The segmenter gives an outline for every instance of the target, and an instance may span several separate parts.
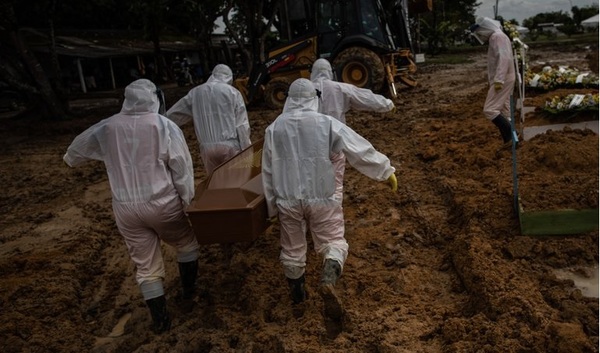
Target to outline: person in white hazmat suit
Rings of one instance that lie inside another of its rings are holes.
[[[516,78],[511,40],[502,30],[500,22],[486,17],[478,17],[475,24],[470,27],[472,34],[482,45],[488,42],[487,62],[489,89],[484,105],[483,111],[486,118],[492,121],[499,130],[505,144],[513,140],[512,131],[510,121],[510,96],[512,95]]]
[[[321,58],[316,60],[312,65],[310,79],[318,90],[321,92],[321,99],[319,108],[319,112],[333,117],[345,124],[346,124],[345,114],[351,109],[362,111],[385,112],[389,112],[395,109],[394,103],[389,99],[381,95],[373,93],[371,90],[355,86],[347,83],[335,81],[331,63],[326,59]]]
[[[237,154],[242,150],[251,145],[250,136],[250,127],[244,101],[240,92],[232,86],[233,74],[230,68],[223,64],[216,65],[206,83],[200,85],[189,91],[187,95],[174,104],[165,114],[179,126],[181,126],[193,120],[195,132],[200,147],[201,157],[208,177],[216,167]]]
[[[307,246],[306,231],[310,229],[315,250],[324,260],[319,293],[324,298],[326,316],[339,320],[343,313],[340,301],[335,292],[334,286],[341,273],[348,254],[348,244],[344,235],[344,221],[341,201],[335,198],[335,174],[332,157],[343,151],[352,166],[370,178],[380,181],[389,181],[393,191],[397,190],[395,171],[388,158],[379,152],[365,139],[340,121],[318,112],[318,99],[315,87],[311,81],[302,78],[292,82],[282,113],[265,131],[262,159],[262,177],[269,218],[273,219],[278,216],[281,226],[280,239],[281,245],[280,260],[289,285],[292,300],[296,305],[306,299],[305,284],[305,273]]]
[[[176,124],[159,114],[159,91],[153,83],[146,79],[138,79],[125,88],[123,107],[120,112],[95,124],[76,137],[68,148],[62,160],[72,168],[91,160],[104,161],[112,193],[112,205],[117,227],[124,239],[130,256],[136,267],[136,280],[152,316],[154,332],[160,333],[170,329],[171,322],[168,314],[163,283],[165,271],[161,249],[161,240],[176,248],[183,299],[192,300],[198,269],[198,242],[183,209],[191,202],[194,195],[194,178],[192,160],[182,131]]]
[[[319,112],[333,117],[345,124],[346,124],[345,113],[352,109],[363,111],[386,112],[393,112],[395,109],[394,103],[389,99],[381,95],[373,93],[371,90],[357,87],[347,83],[335,81],[331,64],[328,60],[321,58],[315,61],[312,65],[310,79],[316,87],[321,93],[319,108]],[[346,159],[343,153],[336,155],[333,161],[336,175],[336,198],[343,201],[343,180],[344,176]]]

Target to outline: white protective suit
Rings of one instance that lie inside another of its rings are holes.
[[[388,112],[394,108],[393,102],[381,95],[375,94],[371,90],[357,87],[348,83],[333,81],[333,71],[331,65],[327,59],[317,59],[312,66],[310,79],[318,90],[322,92],[321,97],[319,112],[333,117],[346,124],[345,113],[351,109],[363,111]]]
[[[161,249],[161,239],[176,248],[178,262],[195,261],[198,257],[198,245],[197,240],[184,212],[184,206],[190,203],[194,195],[194,178],[192,160],[182,131],[175,123],[158,114],[159,104],[156,87],[150,80],[138,79],[126,87],[124,102],[120,113],[96,123],[75,138],[62,159],[72,168],[91,160],[98,160],[105,163],[112,194],[112,204],[117,226],[125,241],[131,258],[137,269],[136,279],[146,301],[164,294],[162,282],[165,276],[165,272]]]
[[[482,44],[488,42],[487,64],[488,72],[489,89],[483,108],[484,114],[487,119],[492,120],[501,115],[506,118],[510,118],[510,97],[514,90],[514,84],[516,79],[512,46],[510,38],[502,31],[500,22],[486,17],[478,17],[473,29],[473,34]],[[495,81],[501,83],[503,87],[499,90],[495,90],[494,85]]]
[[[381,95],[375,94],[371,90],[357,87],[353,85],[341,82],[337,82],[333,80],[334,76],[330,62],[322,58],[316,60],[312,65],[310,78],[317,90],[321,91],[321,96],[318,112],[334,117],[346,125],[345,113],[351,109],[364,111],[387,112],[391,111],[394,107],[393,102]],[[343,200],[343,181],[345,170],[345,164],[346,160],[342,152],[333,159],[336,177],[336,198],[341,201]]]
[[[217,64],[207,82],[192,89],[188,94],[173,105],[167,112],[167,116],[179,126],[193,120],[196,136],[198,140],[202,159],[208,176],[217,166],[229,159],[250,145],[250,127],[244,101],[240,92],[232,86],[233,76],[231,69],[227,65]]]
[[[331,117],[317,112],[318,100],[314,85],[308,79],[297,79],[290,87],[282,114],[266,129],[262,157],[262,177],[269,216],[272,217],[278,214],[281,226],[281,251],[280,258],[287,278],[294,279],[301,277],[305,270],[307,245],[306,236],[307,224],[310,228],[315,249],[323,258],[336,260],[343,267],[348,251],[348,245],[344,236],[344,222],[341,202],[334,197],[335,187],[335,175],[331,157],[341,152],[345,153],[350,164],[366,176],[379,181],[387,180],[395,171],[387,157],[375,150],[371,144],[346,125]]]

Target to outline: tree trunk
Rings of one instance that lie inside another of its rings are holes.
[[[50,54],[52,66],[53,74],[57,79],[54,85],[56,93],[61,101],[62,106],[68,111],[68,106],[66,103],[66,91],[65,86],[62,79],[62,74],[57,52],[56,47],[55,22],[57,1],[58,0],[53,0],[49,5],[48,11],[48,15],[49,35],[51,41],[50,50]]]
[[[161,49],[159,36],[157,32],[152,38],[154,53],[154,61],[157,65],[156,64],[154,70],[156,71],[150,74],[155,77],[147,77],[152,80],[155,84],[162,83],[163,72],[167,72],[168,68]]]
[[[54,91],[41,65],[37,59],[28,48],[26,43],[17,31],[14,31],[10,33],[11,38],[16,49],[31,75],[38,86],[40,94],[46,109],[44,116],[53,119],[60,119],[65,117],[65,113],[63,109],[60,101]]]
[[[22,92],[27,92],[27,94],[39,94],[46,110],[42,113],[44,118],[63,118],[65,115],[63,108],[38,60],[29,50],[27,44],[20,35],[17,21],[11,2],[0,2],[0,14],[0,26],[6,34],[6,40],[11,42],[16,52],[16,57],[24,64],[26,69],[31,76],[32,83],[38,87],[36,88],[27,84],[20,84],[14,87],[20,87]]]
[[[247,49],[243,40],[238,32],[234,28],[231,24],[228,18],[229,11],[233,8],[233,4],[231,4],[224,9],[222,13],[224,22],[232,37],[240,49],[242,56],[246,59],[247,67],[247,72],[251,73],[253,68],[254,60],[253,52]]]
[[[160,43],[160,35],[162,30],[163,22],[162,9],[160,1],[155,1],[147,10],[147,21],[146,28],[147,34],[153,44],[154,60],[158,65],[154,67],[154,72],[150,74],[155,77],[147,77],[153,81],[159,80],[162,81],[162,73],[168,70],[165,58],[164,59]]]

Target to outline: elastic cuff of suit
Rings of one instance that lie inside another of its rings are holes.
[[[148,300],[156,298],[164,295],[164,290],[162,280],[155,280],[157,281],[144,282],[140,284],[140,289],[144,298],[144,300]]]
[[[190,262],[194,261],[198,259],[198,251],[194,250],[195,251],[186,252],[182,252],[177,254],[177,262],[181,262],[182,263],[186,262]]]
[[[285,265],[284,263],[284,275],[289,279],[297,279],[303,276],[305,272],[305,267],[296,266],[290,265]]]

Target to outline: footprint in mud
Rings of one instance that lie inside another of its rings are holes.
[[[326,333],[327,331],[327,338],[331,340],[334,340],[343,330],[343,324],[342,320],[336,320],[326,317],[324,318]]]
[[[343,330],[343,321],[345,313],[342,303],[332,284],[321,285],[319,289],[319,294],[323,300],[324,310],[324,315],[325,327],[329,338],[333,339],[339,335]]]
[[[332,284],[324,284],[319,289],[319,294],[323,300],[325,317],[329,318],[336,321],[341,321],[344,314],[344,311],[342,303],[334,288]]]
[[[295,319],[299,319],[303,317],[306,311],[306,304],[304,303],[299,303],[301,304],[297,304],[292,307],[292,315]]]
[[[109,343],[113,341],[113,339],[124,335],[125,331],[125,327],[129,320],[131,319],[132,315],[131,313],[127,313],[121,317],[118,322],[113,328],[109,335],[105,337],[96,337],[96,341],[94,345],[96,347],[104,345]]]

